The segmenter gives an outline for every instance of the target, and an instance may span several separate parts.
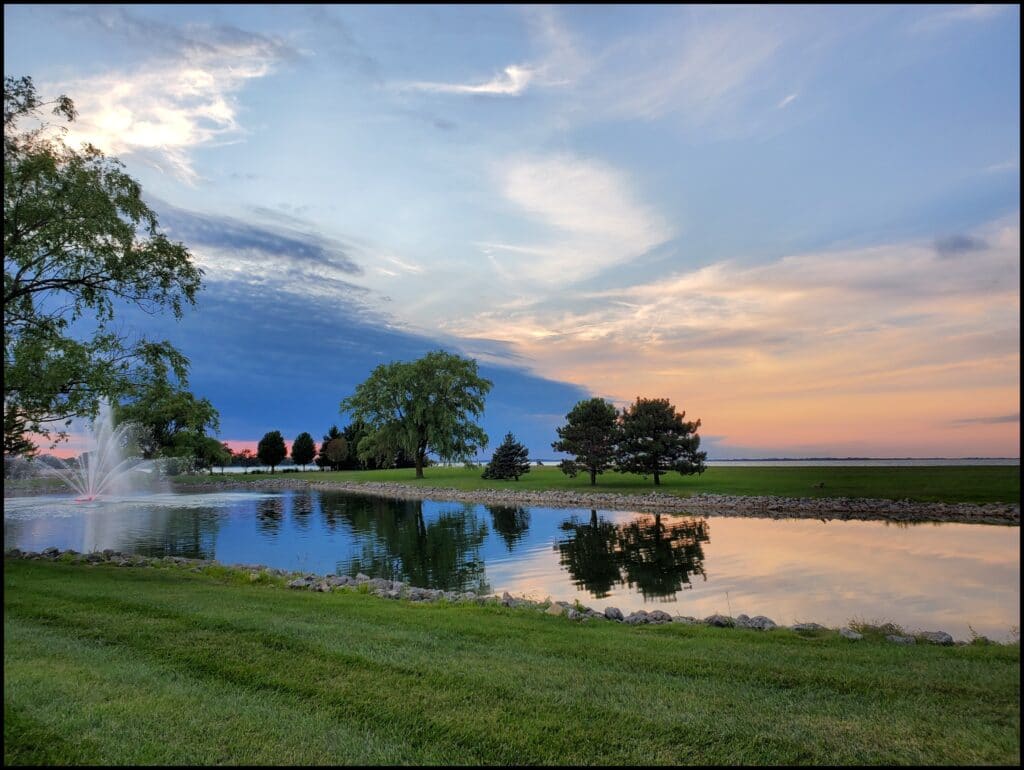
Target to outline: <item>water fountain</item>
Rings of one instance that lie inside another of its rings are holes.
[[[138,458],[130,456],[126,457],[125,453],[138,426],[132,423],[123,423],[115,427],[109,402],[104,401],[93,424],[94,450],[81,453],[73,463],[64,462],[64,467],[50,469],[51,473],[55,474],[77,493],[76,502],[91,502],[100,496],[123,495],[129,491],[129,474],[139,470],[152,470],[138,468]]]

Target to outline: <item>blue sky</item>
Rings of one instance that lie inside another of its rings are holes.
[[[442,347],[477,357],[495,383],[484,425],[495,441],[511,429],[539,456],[548,456],[558,420],[579,397],[601,394],[621,404],[638,396],[665,396],[701,420],[712,456],[847,455],[1016,455],[1019,438],[1019,8],[1010,6],[784,7],[31,6],[5,6],[5,75],[32,75],[43,94],[67,93],[80,111],[68,140],[94,142],[129,165],[171,235],[185,241],[206,271],[207,287],[184,322],[125,316],[145,333],[172,338],[193,361],[192,386],[219,406],[224,439],[254,440],[268,429],[319,434],[338,421],[337,404],[375,365]]]

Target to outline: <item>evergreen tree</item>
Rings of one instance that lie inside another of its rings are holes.
[[[567,425],[557,428],[559,439],[551,445],[554,450],[575,455],[574,459],[561,462],[560,467],[564,473],[574,477],[579,469],[589,472],[591,486],[596,485],[596,476],[613,466],[618,435],[617,412],[612,404],[599,397],[578,402],[566,417]]]
[[[323,437],[319,452],[315,459],[315,464],[322,470],[329,468],[336,471],[339,468],[327,457],[326,450],[327,446],[332,440],[343,437],[343,435],[336,425],[332,425],[327,433]]]
[[[486,467],[482,475],[483,479],[507,479],[512,478],[518,481],[520,476],[530,471],[530,464],[528,458],[528,451],[525,446],[517,442],[511,432],[507,433],[503,442],[496,450],[491,460]]]
[[[653,475],[655,485],[660,485],[660,476],[673,470],[685,475],[704,472],[706,452],[698,451],[700,438],[696,431],[700,426],[701,420],[689,422],[684,420],[685,411],[677,413],[675,407],[666,399],[644,399],[638,397],[635,403],[624,409],[620,417],[621,434],[617,453],[616,470],[625,473],[638,473],[644,476]]]
[[[304,470],[306,465],[312,461],[316,453],[316,446],[311,436],[308,432],[304,432],[298,435],[293,443],[291,453],[292,458],[295,463],[303,466]]]
[[[257,456],[261,463],[270,466],[272,474],[275,468],[287,455],[287,451],[285,443],[280,431],[271,431],[264,435],[264,437],[259,441],[257,449]]]

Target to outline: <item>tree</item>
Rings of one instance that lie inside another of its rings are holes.
[[[349,447],[344,437],[339,436],[330,440],[322,448],[322,452],[332,468],[338,468],[343,464],[349,455]]]
[[[685,411],[678,413],[667,399],[644,399],[638,397],[635,403],[624,409],[620,417],[620,427],[621,431],[616,460],[616,471],[638,473],[644,476],[653,475],[655,485],[660,485],[660,476],[673,470],[685,475],[703,472],[706,453],[698,450],[701,438],[695,433],[701,423],[700,419],[690,422],[684,421]]]
[[[486,467],[482,475],[483,479],[505,479],[514,478],[517,482],[520,476],[530,471],[530,465],[527,448],[516,440],[510,431],[505,437],[503,443],[496,449],[492,458]]]
[[[326,448],[331,441],[337,438],[341,438],[343,434],[336,425],[332,425],[328,432],[323,437],[319,452],[316,457],[315,462],[318,467],[322,470],[329,467],[333,470],[339,469],[326,457]]]
[[[208,399],[196,397],[179,382],[175,384],[164,367],[157,366],[129,391],[129,399],[115,407],[114,414],[116,423],[135,422],[144,429],[139,445],[145,459],[157,456],[180,456],[193,455],[209,432],[219,432],[219,413]]]
[[[292,445],[291,454],[292,458],[296,464],[302,465],[304,470],[306,465],[312,461],[316,453],[316,446],[311,435],[307,432],[303,432],[296,437]]]
[[[396,457],[402,451],[414,459],[417,478],[422,478],[429,451],[448,461],[466,460],[487,444],[487,434],[472,419],[483,414],[485,397],[493,383],[479,375],[476,361],[442,351],[434,351],[412,362],[395,362],[377,366],[366,380],[357,387],[355,393],[341,402],[340,409],[365,422],[370,432],[360,441],[357,451],[360,459]]]
[[[44,107],[70,122],[77,116],[72,101],[65,95],[46,103],[37,96],[31,77],[4,78],[4,393],[5,445],[19,446],[7,440],[7,427],[62,439],[72,418],[95,416],[101,397],[114,401],[123,396],[158,363],[185,383],[189,361],[166,341],[133,340],[112,328],[116,308],[131,303],[149,313],[169,310],[179,319],[186,305],[194,304],[202,275],[185,246],[161,235],[156,215],[142,199],[141,185],[124,171],[122,163],[88,144],[77,150],[64,144],[61,128],[46,123]],[[74,323],[89,330],[73,338],[70,331]]]
[[[195,466],[199,469],[210,469],[212,474],[212,468],[218,466],[222,468],[231,462],[232,453],[229,447],[215,438],[203,435],[190,449],[195,460]]]
[[[257,457],[262,464],[270,466],[272,474],[274,469],[287,455],[286,445],[280,431],[272,431],[265,434],[258,443],[257,450]]]
[[[562,462],[559,467],[570,476],[574,476],[580,467],[590,473],[590,485],[596,485],[596,476],[613,466],[618,435],[617,412],[612,404],[600,398],[579,401],[566,416],[567,425],[557,428],[559,440],[551,444],[553,449],[574,455],[574,459]]]

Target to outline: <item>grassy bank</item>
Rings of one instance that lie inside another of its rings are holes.
[[[766,633],[690,626],[628,627],[597,621],[581,625],[532,611],[470,605],[416,605],[352,593],[317,594],[246,583],[222,567],[201,575],[178,569],[130,569],[9,560],[5,561],[5,763],[15,763],[754,763],[1016,763],[1019,758],[1019,646],[905,647],[870,641],[851,643],[834,635],[805,637],[783,630]]]
[[[838,497],[904,499],[929,502],[1020,503],[1020,466],[933,466],[929,467],[712,467],[700,476],[684,477],[674,473],[664,477],[661,486],[655,487],[652,481],[633,474],[607,473],[599,477],[597,487],[590,487],[588,477],[569,478],[555,467],[535,467],[517,482],[483,480],[479,469],[433,467],[425,469],[425,479],[416,480],[412,469],[374,471],[310,472],[291,474],[274,474],[274,478],[325,480],[354,482],[385,481],[464,490],[491,489],[599,491],[633,494],[654,492],[682,496],[698,494],[759,495],[793,497]],[[241,483],[265,480],[270,474],[232,474],[221,476],[214,474],[213,478],[224,478]],[[211,480],[210,475],[179,477],[179,483],[200,483]]]

